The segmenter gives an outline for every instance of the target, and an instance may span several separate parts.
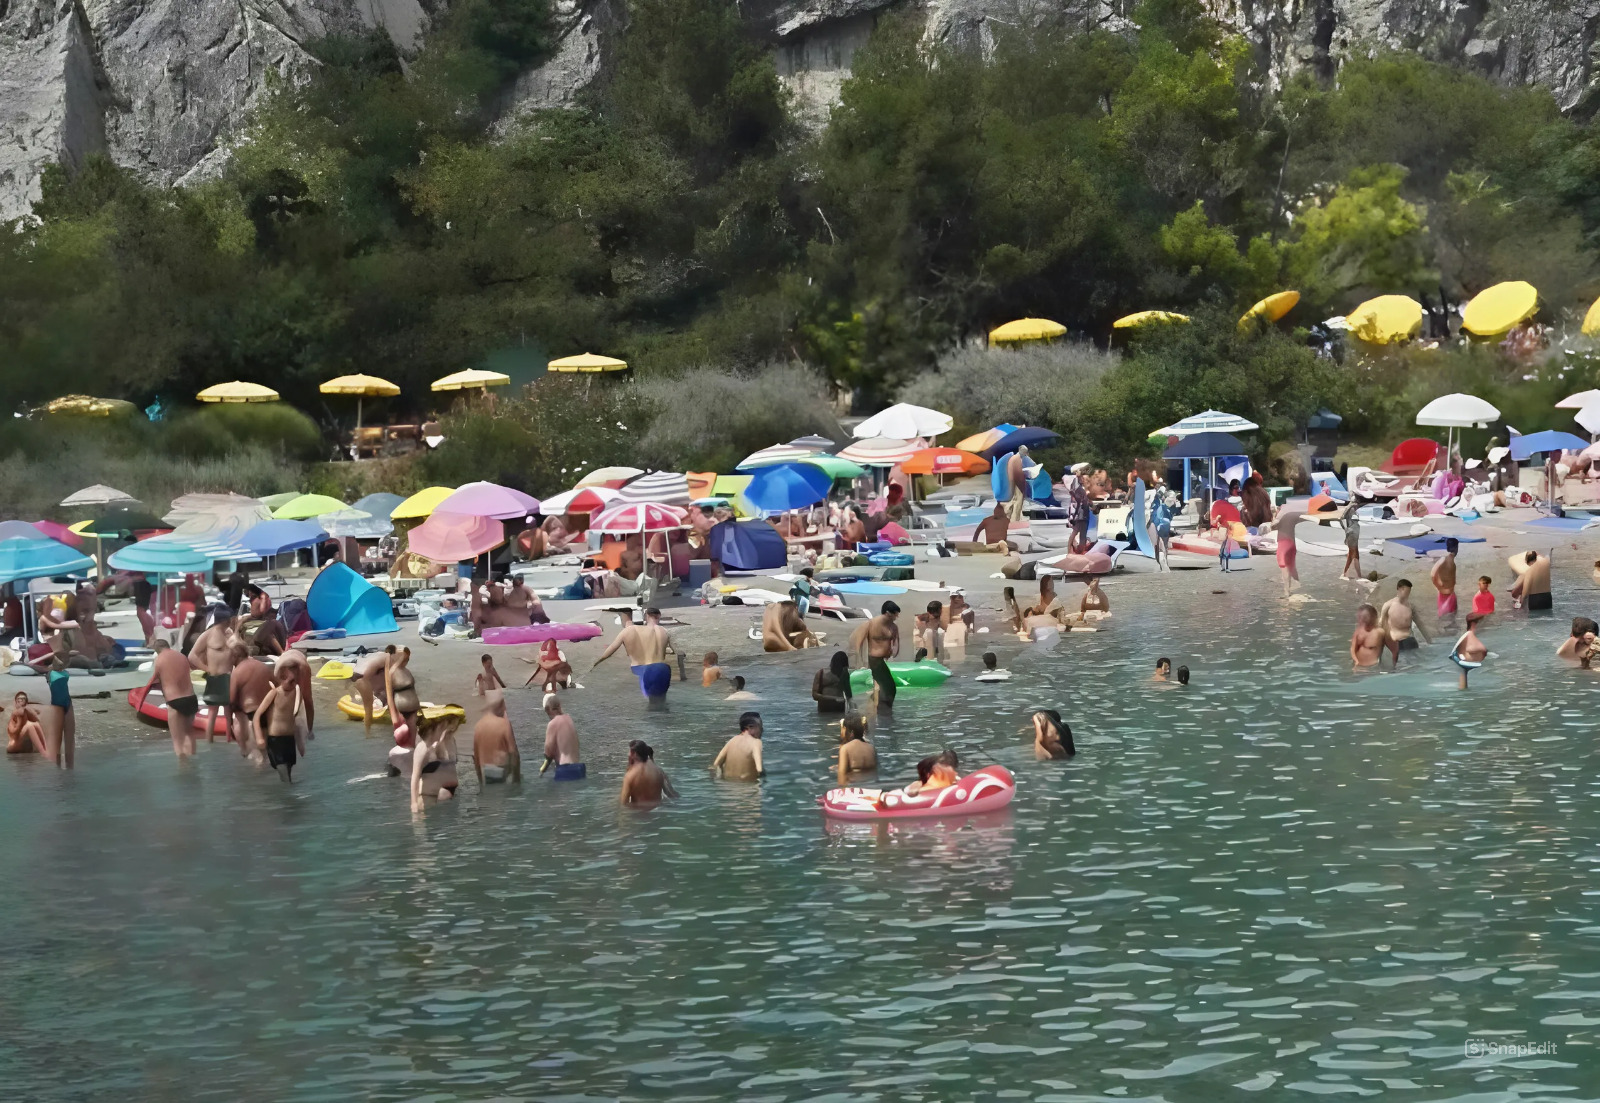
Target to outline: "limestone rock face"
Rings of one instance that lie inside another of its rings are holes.
[[[151,180],[168,184],[204,175],[226,155],[226,142],[274,74],[291,78],[317,64],[310,45],[326,34],[383,27],[404,52],[423,43],[431,17],[446,0],[0,0],[0,220],[28,213],[45,166],[102,151]],[[1330,77],[1341,59],[1388,47],[1467,65],[1496,80],[1546,85],[1564,107],[1573,107],[1595,87],[1596,32],[1600,29],[1600,0],[1206,0],[1216,14],[1252,42],[1276,83],[1305,68]],[[773,47],[778,68],[808,122],[820,124],[878,18],[890,9],[907,8],[924,21],[929,39],[979,51],[990,48],[1000,27],[1022,32],[1047,26],[1128,30],[1136,0],[741,0],[740,12]],[[528,110],[565,105],[603,73],[626,27],[626,0],[554,0],[559,45],[552,59],[518,79],[501,109],[507,123]]]

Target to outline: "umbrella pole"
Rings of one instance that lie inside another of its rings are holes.
[[[356,427],[358,434],[362,426],[362,421],[364,396],[358,395],[358,413]]]

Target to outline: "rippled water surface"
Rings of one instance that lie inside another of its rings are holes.
[[[767,719],[768,780],[759,785],[713,782],[704,770],[738,711],[697,688],[675,687],[673,711],[649,718],[617,670],[570,697],[591,769],[587,784],[536,781],[479,795],[468,770],[459,800],[412,820],[399,781],[367,780],[384,746],[329,718],[294,788],[251,772],[220,744],[180,772],[164,734],[130,725],[121,709],[94,718],[74,775],[15,761],[0,762],[0,923],[6,949],[0,1075],[8,1099],[295,1099],[1188,1100],[1336,1095],[1489,1101],[1600,1098],[1600,903],[1595,712],[1600,677],[1557,668],[1550,654],[1569,617],[1600,596],[1588,589],[1559,602],[1554,620],[1505,619],[1484,634],[1497,656],[1462,695],[1438,645],[1395,674],[1353,676],[1344,657],[1353,598],[1326,585],[1317,604],[1287,608],[1262,570],[1243,582],[1208,574],[1115,582],[1116,628],[1044,649],[1000,648],[1016,682],[903,692],[896,720],[876,734],[887,778],[905,778],[918,757],[949,741],[970,765],[999,760],[1018,774],[1013,809],[986,819],[885,827],[826,825],[815,808],[835,741],[808,701],[813,656],[745,661]],[[644,814],[617,808],[621,746],[644,733],[684,794],[678,805]],[[1071,764],[1034,762],[1023,726],[1031,705],[1060,707],[1081,750]],[[1188,689],[1152,687],[1146,678],[1158,653],[1196,668]],[[513,697],[519,737],[536,766],[535,700]],[[1547,1052],[1468,1054],[1471,1042],[1529,1043]]]

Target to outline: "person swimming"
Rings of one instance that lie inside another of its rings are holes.
[[[1190,678],[1190,669],[1185,665],[1180,665],[1176,671],[1176,678],[1179,685],[1188,685]]]
[[[866,717],[857,714],[841,719],[839,726],[840,745],[837,766],[838,779],[841,785],[845,784],[849,775],[876,770],[878,763],[875,747],[866,739],[868,728]]]
[[[1172,670],[1172,663],[1170,658],[1162,657],[1157,660],[1152,678],[1153,681],[1161,682],[1165,682],[1169,681]]]
[[[1034,711],[1032,718],[1035,737],[1034,746],[1036,757],[1040,760],[1059,760],[1073,757],[1076,752],[1070,727],[1063,722],[1058,711],[1051,709]]]
[[[985,682],[1007,681],[1012,677],[1011,672],[997,666],[997,656],[990,650],[982,655],[983,672],[976,676],[975,680]]]

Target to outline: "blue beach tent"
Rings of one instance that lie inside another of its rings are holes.
[[[390,597],[343,562],[334,562],[320,572],[314,580],[306,595],[306,609],[315,629],[343,629],[348,636],[398,631]]]

